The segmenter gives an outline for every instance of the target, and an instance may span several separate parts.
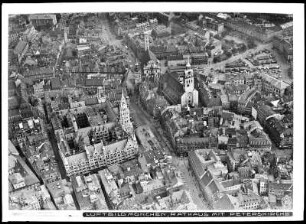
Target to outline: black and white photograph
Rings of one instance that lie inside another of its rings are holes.
[[[2,4],[2,205],[3,221],[164,221],[201,221],[304,220],[304,90],[305,71],[304,58],[304,5],[295,3],[220,3],[168,2],[110,3],[78,3]]]

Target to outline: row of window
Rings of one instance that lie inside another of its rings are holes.
[[[134,156],[134,152],[133,151],[124,156],[123,155],[125,154],[120,154],[123,156],[116,157],[106,160],[107,159],[102,160],[101,156],[100,159],[101,160],[96,161],[95,159],[94,164],[90,163],[89,162],[89,161],[84,162],[84,161],[80,164],[82,164],[82,167],[81,167],[77,165],[72,165],[67,169],[69,170],[68,172],[69,174],[74,173],[81,173],[84,171],[88,171],[89,168],[93,169],[94,168],[97,166],[102,166],[107,164],[111,164],[115,162],[120,162],[127,158]]]
[[[256,141],[250,141],[250,145],[269,145],[271,144],[267,141],[258,141],[254,140]]]
[[[257,203],[253,203],[250,205],[251,204],[244,205],[244,208],[247,209],[252,209],[260,207],[259,206],[259,204]]]

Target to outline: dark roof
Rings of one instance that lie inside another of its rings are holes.
[[[120,191],[120,195],[124,197],[125,196],[130,194],[130,191],[129,184],[125,183],[127,184],[123,184],[123,186],[121,186]]]
[[[269,188],[272,189],[287,191],[291,191],[290,190],[292,191],[292,184],[288,183],[290,184],[278,183],[269,183]]]
[[[178,79],[179,75],[179,74],[175,72],[170,72],[172,73],[168,73],[163,76],[164,77],[166,78],[165,81],[166,82],[168,83],[169,87],[174,89],[178,92],[182,94],[184,93],[184,88],[182,84],[180,83]]]
[[[208,170],[201,179],[201,183],[206,187],[213,179],[213,177],[212,173]]]
[[[266,105],[263,105],[259,106],[259,107],[257,111],[261,113],[266,117],[270,116],[271,115],[275,114],[275,113],[272,109],[272,108]]]
[[[53,19],[55,16],[55,14],[33,14],[29,15],[29,20],[36,20],[40,19],[38,20],[49,19]]]
[[[236,133],[242,136],[247,136],[247,131],[243,129],[240,129],[236,131]]]
[[[289,114],[285,115],[285,117],[281,120],[285,123],[292,123],[293,121],[293,114]]]
[[[171,55],[167,57],[168,62],[170,60],[182,60],[183,59],[183,55]]]
[[[60,89],[61,87],[61,82],[59,78],[57,76],[56,78],[52,78],[51,81],[51,87],[53,90],[56,89]]]
[[[222,115],[222,118],[227,120],[232,121],[234,117],[234,114],[230,112],[223,111],[221,117]]]
[[[95,97],[91,98],[87,98],[85,101],[85,105],[87,105],[85,106],[92,105],[98,104],[98,99]]]
[[[246,146],[248,143],[248,138],[247,134],[242,134],[244,135],[237,135],[236,139],[240,146]]]
[[[283,122],[278,120],[274,117],[270,118],[267,121],[270,127],[271,128],[275,131],[279,133],[283,133],[286,129],[286,128]]]
[[[214,194],[220,191],[220,186],[219,182],[218,182],[215,180],[213,180],[208,186],[212,194]]]
[[[26,108],[26,109],[21,110],[21,114],[22,118],[29,118],[34,116],[33,112],[30,108]]]
[[[8,103],[9,109],[17,109],[19,107],[20,103],[17,97],[15,95],[14,97],[10,97],[8,100]]]
[[[40,75],[51,74],[49,75],[53,74],[53,68],[51,67],[39,67],[41,68],[36,68],[25,73],[24,74],[25,77],[32,76]]]
[[[17,109],[10,109],[9,112],[9,117],[12,117],[20,115],[20,111]]]
[[[235,128],[226,128],[225,133],[227,135],[232,134],[230,135],[235,135],[236,133],[236,132]]]
[[[207,107],[222,106],[222,103],[220,97],[213,97],[211,98],[210,99],[208,104]]]
[[[155,164],[153,151],[151,150],[147,151],[144,152],[144,156],[145,158],[147,163],[150,164]]]
[[[48,91],[52,89],[51,88],[50,84],[45,85],[43,87],[44,91]]]
[[[153,150],[154,155],[156,158],[156,159],[160,160],[164,158],[164,156],[161,149],[155,149],[157,150]]]
[[[13,80],[9,80],[8,84],[8,88],[9,90],[13,90],[16,89],[16,85],[14,81]]]
[[[214,209],[219,210],[232,210],[236,208],[234,207],[233,204],[232,199],[231,201],[229,197],[233,197],[226,194],[214,204]]]
[[[189,153],[188,151],[188,155],[190,162],[191,160],[191,166],[192,166],[194,171],[199,178],[201,178],[203,175],[205,171],[200,160],[194,151],[190,151]]]
[[[228,145],[236,145],[237,143],[237,138],[229,138],[228,141]]]
[[[64,31],[60,29],[56,28],[58,29],[56,29],[49,31],[49,35],[52,37],[58,37],[58,35],[63,35],[64,33]]]
[[[225,188],[229,187],[234,186],[242,183],[241,182],[240,180],[233,179],[229,179],[231,180],[222,181],[221,183],[224,188]]]
[[[151,47],[150,47],[152,52],[164,52],[166,49],[166,47],[162,46],[153,46]]]
[[[229,94],[228,97],[229,95],[229,101],[238,101],[238,100],[237,96],[233,94]]]
[[[139,194],[143,192],[143,189],[140,183],[138,182],[139,183],[134,183],[133,186],[135,190],[136,194]]]
[[[103,79],[86,79],[85,84],[85,86],[103,86]]]
[[[191,108],[190,110],[190,114],[194,115],[195,112],[197,116],[203,116],[203,109],[201,108]]]

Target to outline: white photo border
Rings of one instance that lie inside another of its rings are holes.
[[[2,94],[2,165],[2,199],[3,221],[108,221],[143,221],[145,218],[84,218],[81,211],[17,211],[8,209],[8,162],[7,158],[8,152],[8,83],[7,79],[8,75],[8,15],[13,14],[52,13],[100,12],[164,12],[171,11],[194,12],[237,12],[276,13],[293,14],[293,33],[294,49],[293,53],[294,87],[294,160],[294,172],[293,176],[294,180],[293,189],[293,217],[255,217],[255,221],[294,220],[302,220],[304,208],[304,105],[304,81],[305,77],[304,62],[305,58],[304,51],[305,48],[304,43],[305,34],[304,25],[304,9],[303,4],[292,3],[205,3],[181,2],[139,3],[117,2],[115,3],[45,3],[35,4],[31,3],[27,4],[3,4],[2,11]],[[145,221],[229,221],[228,218],[221,217],[189,218],[177,217],[173,218],[147,217]],[[231,217],[230,221],[248,221],[254,220],[254,217]]]

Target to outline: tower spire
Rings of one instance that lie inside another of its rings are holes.
[[[186,66],[188,70],[191,66],[190,63],[190,56],[188,54],[187,62]]]
[[[123,107],[121,106],[127,105],[126,98],[124,94],[124,92],[122,88],[122,93],[121,102],[120,106]]]
[[[145,31],[144,33],[144,37],[145,51],[149,51],[150,40],[149,33]]]
[[[122,90],[122,95],[121,99],[120,108],[119,122],[125,132],[130,133],[133,131],[133,126],[130,120],[130,113],[125,96],[123,91]]]

